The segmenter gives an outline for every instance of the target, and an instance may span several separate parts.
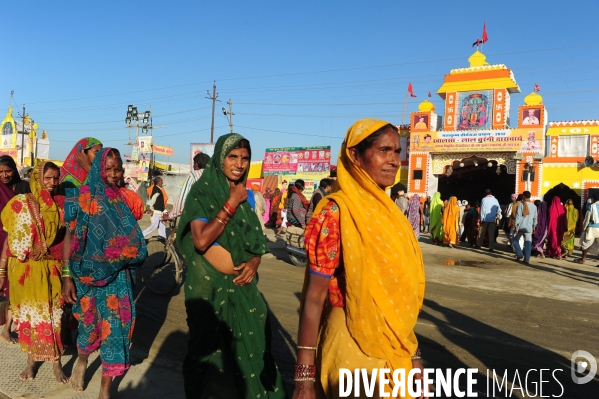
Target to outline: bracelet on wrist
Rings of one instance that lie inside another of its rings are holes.
[[[224,226],[222,227],[226,227],[226,223],[221,220],[222,219],[218,217],[214,217],[216,218],[213,220],[215,220],[221,224]]]
[[[235,214],[236,210],[237,209],[233,207],[226,201],[223,207],[227,212],[232,215]]]
[[[294,381],[315,381],[316,373],[316,365],[311,365],[295,364]]]
[[[311,350],[316,351],[317,349],[317,347],[300,346],[297,346],[297,349],[300,350]]]
[[[417,360],[422,359],[421,354],[422,354],[420,349],[418,348],[415,352],[413,356],[410,358],[413,360]]]

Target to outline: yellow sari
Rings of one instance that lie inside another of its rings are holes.
[[[457,204],[457,199],[454,195],[450,199],[448,204],[444,211],[442,221],[444,237],[444,243],[448,244],[457,245],[458,243],[459,218],[460,210]]]
[[[317,367],[320,382],[327,398],[339,395],[339,368],[390,368],[392,375],[394,369],[406,369],[406,376],[412,367],[411,357],[418,347],[414,329],[423,300],[425,283],[422,255],[411,225],[391,199],[374,181],[368,174],[351,160],[349,150],[389,122],[366,119],[357,122],[349,129],[341,148],[337,169],[338,179],[332,194],[326,197],[339,205],[342,252],[346,278],[346,289],[345,308],[328,309],[321,327],[317,357]],[[329,201],[321,201],[314,213],[318,214]]]
[[[1,214],[2,223],[8,234],[7,240],[9,253],[8,264],[8,274],[11,285],[10,307],[13,315],[13,319],[19,336],[18,340],[22,350],[31,355],[34,361],[56,361],[64,352],[60,337],[63,300],[60,269],[62,245],[53,245],[59,236],[60,222],[60,209],[49,192],[42,188],[42,179],[45,162],[33,171],[30,183],[31,193],[14,196],[7,204]]]

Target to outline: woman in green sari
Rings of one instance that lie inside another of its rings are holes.
[[[431,201],[430,208],[430,227],[431,237],[433,241],[433,244],[442,243],[444,238],[443,225],[442,226],[443,203],[440,192],[436,192],[433,196]]]
[[[186,398],[287,398],[280,374],[270,353],[270,325],[267,317],[268,309],[256,285],[255,275],[262,256],[268,251],[259,220],[247,202],[245,183],[249,168],[251,152],[249,142],[237,133],[220,136],[215,147],[215,153],[200,179],[192,187],[186,200],[177,233],[177,245],[189,267],[185,283],[185,300],[190,337],[188,352],[183,365]]]

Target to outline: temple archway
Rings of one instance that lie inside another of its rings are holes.
[[[516,162],[513,158],[513,153],[488,153],[470,154],[444,154],[433,158],[433,172],[438,178],[438,190],[444,200],[454,195],[460,200],[466,200],[470,203],[480,202],[484,195],[485,189],[490,189],[501,204],[506,204],[510,202],[510,195],[514,193],[516,180]]]

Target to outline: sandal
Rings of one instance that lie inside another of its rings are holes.
[[[572,261],[575,263],[582,264],[586,263],[581,259],[583,258],[577,258]]]

